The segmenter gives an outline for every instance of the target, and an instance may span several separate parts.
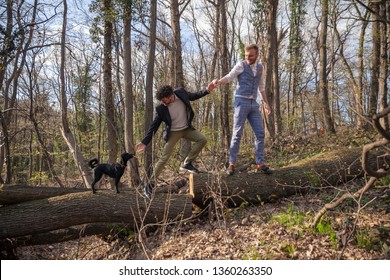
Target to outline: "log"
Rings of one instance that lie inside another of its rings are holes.
[[[115,224],[97,223],[99,224],[92,223],[94,224],[89,224],[77,226],[73,226],[68,228],[47,232],[39,234],[30,235],[14,238],[0,239],[0,251],[11,250],[18,247],[27,246],[42,245],[58,243],[66,241],[73,240],[88,236],[97,235],[105,237],[112,236],[119,234],[121,230],[127,230],[128,228],[126,224]]]
[[[279,198],[286,197],[299,193],[304,193],[310,188],[318,188],[337,185],[360,177],[364,175],[361,162],[361,149],[357,148],[345,149],[319,154],[313,157],[306,159],[287,167],[275,170],[273,175],[269,175],[254,173],[236,173],[230,176],[220,172],[216,173],[203,173],[194,176],[194,196],[193,203],[201,208],[205,208],[210,201],[218,199],[222,203],[230,207],[235,207],[240,206],[243,202],[257,204],[272,201]],[[377,169],[377,159],[373,157],[370,161],[370,165]]]
[[[16,204],[25,202],[29,201],[43,199],[58,196],[74,193],[86,192],[90,192],[92,191],[87,189],[73,188],[65,188],[37,186],[19,185],[0,185],[0,205],[5,205]]]
[[[256,204],[290,196],[299,192],[304,192],[310,188],[319,188],[336,185],[362,176],[361,155],[361,149],[355,149],[347,149],[321,154],[288,167],[277,169],[272,176],[254,173],[239,173],[229,176],[221,172],[217,172],[210,174],[199,174],[194,176],[194,196],[187,194],[156,193],[151,203],[134,189],[123,190],[118,194],[111,190],[99,190],[95,195],[89,190],[77,189],[30,187],[16,186],[18,187],[4,186],[0,192],[0,200],[3,205],[0,209],[0,239],[34,235],[84,224],[97,223],[124,223],[135,229],[151,224],[162,223],[192,217],[192,202],[202,209],[206,207],[211,200],[232,207],[240,206],[244,202]],[[377,159],[372,156],[369,161],[375,170],[378,170]],[[17,204],[5,205],[17,202]]]
[[[4,206],[0,208],[0,239],[16,237],[37,234],[78,225],[92,223],[123,223],[131,225],[133,228],[138,229],[149,224],[157,224],[166,223],[191,217],[192,213],[192,197],[185,194],[161,194],[157,195],[150,201],[139,194],[134,190],[129,190],[118,194],[109,190],[102,190],[97,193],[86,192],[74,193],[11,205]]]
[[[59,187],[33,186],[16,184],[14,185],[0,185],[0,205],[5,205],[16,204],[29,201],[43,199],[58,196],[74,193],[87,192],[91,192],[91,189],[81,188],[57,188]],[[188,183],[184,178],[175,182],[171,185],[158,186],[157,193],[170,193],[179,192],[177,191]],[[127,192],[129,188],[124,189],[120,184],[120,192]],[[100,192],[99,188],[96,192]]]

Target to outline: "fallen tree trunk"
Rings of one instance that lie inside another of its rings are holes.
[[[231,176],[224,174],[199,174],[194,176],[194,196],[193,203],[202,208],[206,207],[209,201],[218,199],[223,203],[231,207],[236,207],[245,202],[257,204],[274,200],[278,198],[287,197],[295,194],[299,192],[304,192],[309,188],[319,188],[329,186],[334,186],[347,181],[363,176],[361,160],[361,149],[355,148],[341,150],[320,154],[287,167],[275,170],[273,175],[267,175],[256,173],[236,173]],[[375,158],[371,158],[370,165],[377,167],[377,162]]]
[[[89,224],[71,227],[52,231],[38,234],[30,235],[14,238],[0,239],[0,250],[11,250],[18,247],[25,246],[29,246],[51,244],[58,243],[66,241],[78,239],[84,237],[96,235],[107,236],[114,236],[119,234],[123,230],[128,230],[128,225],[124,224],[120,224],[92,223],[94,224]]]
[[[206,207],[209,201],[214,200],[233,207],[239,206],[243,202],[258,203],[292,195],[298,192],[304,192],[308,188],[315,187],[332,186],[359,177],[363,175],[360,159],[361,155],[361,149],[348,149],[322,154],[300,162],[292,166],[275,170],[274,174],[270,176],[253,173],[237,173],[232,176],[228,176],[220,172],[213,174],[199,174],[194,176],[194,197],[184,194],[178,194],[156,193],[151,203],[133,189],[121,191],[120,195],[110,190],[101,190],[96,194],[92,194],[90,190],[57,188],[25,187],[19,186],[13,190],[11,186],[4,186],[0,192],[0,200],[4,206],[0,207],[0,239],[33,235],[83,224],[96,223],[124,223],[135,229],[146,225],[166,222],[191,217],[192,213],[192,203],[202,208]],[[369,161],[377,169],[376,158]],[[10,205],[5,205],[17,201],[26,201],[21,203]],[[38,198],[38,200],[27,201]]]
[[[35,186],[17,185],[2,185],[0,188],[0,205],[5,205],[16,204],[34,200],[44,199],[52,197],[65,195],[67,194],[84,192],[88,191],[90,192],[92,191],[87,189],[73,188],[64,188]]]
[[[75,193],[12,205],[4,206],[0,208],[0,239],[16,237],[42,233],[50,231],[88,223],[124,223],[129,224],[134,228],[138,228],[150,224],[167,223],[174,220],[181,220],[192,216],[192,205],[191,196],[187,195],[169,194],[162,194],[155,196],[151,203],[146,199],[133,190],[130,190],[119,194],[109,191],[101,191],[96,194],[88,192]]]
[[[42,199],[69,194],[75,193],[86,192],[91,192],[91,189],[81,188],[61,188],[36,186],[20,185],[0,185],[0,205],[7,205],[16,204],[24,202]],[[161,187],[158,188],[158,193],[168,193],[172,192],[177,193],[179,188],[181,188],[188,183],[183,179],[178,181],[177,181],[172,185]],[[126,193],[130,188],[124,189],[120,188],[121,192]],[[99,193],[102,190],[98,190]]]

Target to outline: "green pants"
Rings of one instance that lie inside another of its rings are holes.
[[[206,145],[207,141],[206,137],[200,132],[192,128],[187,128],[180,131],[171,131],[168,140],[165,145],[163,150],[162,155],[156,164],[154,168],[154,179],[156,180],[163,170],[165,166],[172,154],[175,146],[180,139],[184,138],[194,142],[187,156],[184,161],[185,164],[194,161],[205,145]]]

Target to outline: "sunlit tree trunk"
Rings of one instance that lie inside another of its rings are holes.
[[[376,1],[371,1],[370,3],[372,11],[372,58],[371,75],[370,79],[371,79],[370,87],[369,100],[368,115],[373,116],[377,111],[378,100],[379,88],[379,81],[380,59],[380,34],[379,11],[379,3]]]
[[[358,57],[358,76],[357,80],[358,85],[355,91],[355,108],[357,116],[357,128],[363,128],[366,124],[364,117],[363,118],[364,112],[364,107],[363,98],[364,86],[363,82],[364,72],[364,48],[366,31],[368,24],[369,13],[370,12],[366,11],[362,25],[359,38]]]
[[[180,6],[183,2],[180,4],[178,0],[170,0],[170,4],[171,22],[173,38],[173,46],[172,51],[173,55],[172,60],[173,58],[173,68],[172,85],[174,88],[179,87],[186,87],[185,83],[183,67],[182,51],[181,32],[180,22],[181,16],[186,6],[191,2],[187,0],[182,10],[180,12]],[[185,139],[181,139],[180,143],[181,147],[179,153],[182,161],[186,158],[191,148],[191,142]]]
[[[134,120],[133,116],[134,112],[132,79],[132,73],[131,68],[132,56],[131,51],[132,47],[131,42],[131,30],[132,10],[131,1],[127,1],[124,5],[123,25],[124,31],[123,47],[124,51],[124,82],[125,86],[124,101],[125,122],[124,127],[125,148],[127,152],[134,154],[135,153],[134,146]],[[128,172],[130,176],[131,184],[133,187],[138,185],[140,183],[140,179],[138,167],[138,162],[137,158],[134,158],[129,161],[129,167]]]
[[[148,129],[153,120],[153,114],[150,113],[154,111],[153,108],[153,90],[154,70],[154,66],[156,43],[156,38],[157,16],[157,0],[151,0],[150,5],[150,30],[149,49],[147,66],[146,81],[145,92],[146,90],[146,102],[145,121],[144,126],[146,135]],[[147,169],[147,173],[148,177],[151,177],[153,168],[152,165],[152,145],[147,145],[145,152],[145,166]]]
[[[228,53],[228,42],[227,38],[228,34],[227,23],[227,9],[226,11],[227,4],[226,0],[218,0],[218,5],[217,5],[221,15],[220,19],[221,21],[219,26],[220,28],[220,40],[221,70],[225,76],[229,71],[230,65],[229,61],[230,61]],[[225,148],[229,147],[231,136],[229,116],[229,111],[230,111],[229,107],[230,101],[229,86],[230,85],[226,84],[222,86],[222,100],[221,107],[222,105],[221,115],[222,119],[221,125],[224,137],[223,140]]]
[[[275,59],[274,56],[277,55],[277,42],[276,21],[278,1],[268,0],[266,6],[265,13],[266,17],[267,33],[267,49],[266,53],[267,55],[266,59],[265,84],[265,88],[269,104],[273,109],[275,106],[275,93],[273,85],[274,85],[273,79],[275,63]],[[267,129],[271,138],[275,140],[275,110],[272,110],[272,112],[269,116],[265,116]]]
[[[270,51],[269,55],[271,56],[273,66],[270,75],[272,81],[270,91],[267,97],[273,110],[272,109],[272,114],[273,122],[271,119],[271,124],[273,127],[274,139],[278,140],[282,135],[282,118],[280,112],[280,104],[279,81],[279,74],[278,67],[279,69],[278,48],[278,38],[276,26],[279,0],[269,0],[270,9],[269,22],[266,24],[269,25],[269,33],[268,35],[270,40]],[[266,87],[267,95],[269,90]],[[268,71],[271,69],[267,69],[267,73]]]
[[[385,1],[381,1],[380,6],[380,16],[381,20],[379,24],[380,24],[380,61],[379,79],[380,111],[382,111],[389,106],[389,97],[387,80],[389,76],[390,63],[388,55],[388,51],[390,42],[388,36],[390,26],[389,22],[385,23],[386,17],[390,18],[390,4]],[[388,131],[390,127],[389,122],[389,117],[384,117],[386,118],[381,119],[382,126]]]
[[[75,162],[79,170],[82,177],[84,183],[87,188],[91,188],[92,179],[90,171],[79,147],[69,126],[68,117],[68,103],[66,93],[66,81],[65,77],[66,57],[66,39],[67,17],[67,1],[65,0],[63,2],[64,9],[63,14],[63,21],[61,37],[61,54],[60,77],[61,106],[61,112],[62,126],[61,131],[64,138],[71,152]]]
[[[329,102],[328,90],[327,73],[327,36],[328,14],[328,0],[322,0],[322,15],[321,20],[320,43],[320,79],[319,83],[320,87],[320,91],[322,99],[322,103],[323,117],[325,125],[326,131],[329,133],[335,133],[334,123],[331,116],[331,112]]]
[[[109,162],[115,162],[117,157],[118,149],[118,144],[117,142],[118,136],[116,128],[115,107],[114,102],[114,97],[112,79],[112,38],[113,26],[111,13],[112,5],[111,0],[104,0],[103,6],[104,18],[104,50],[103,73],[104,92],[105,110],[105,115],[107,127],[107,140],[109,144],[108,147]]]

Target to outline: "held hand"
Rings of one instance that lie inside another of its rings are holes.
[[[215,89],[218,85],[218,84],[214,82],[217,80],[214,80],[208,85],[207,90],[210,92]]]
[[[217,87],[219,85],[218,80],[219,79],[215,79],[211,82]]]
[[[140,143],[136,145],[136,153],[141,153],[145,150],[146,146],[145,144],[141,143]]]

